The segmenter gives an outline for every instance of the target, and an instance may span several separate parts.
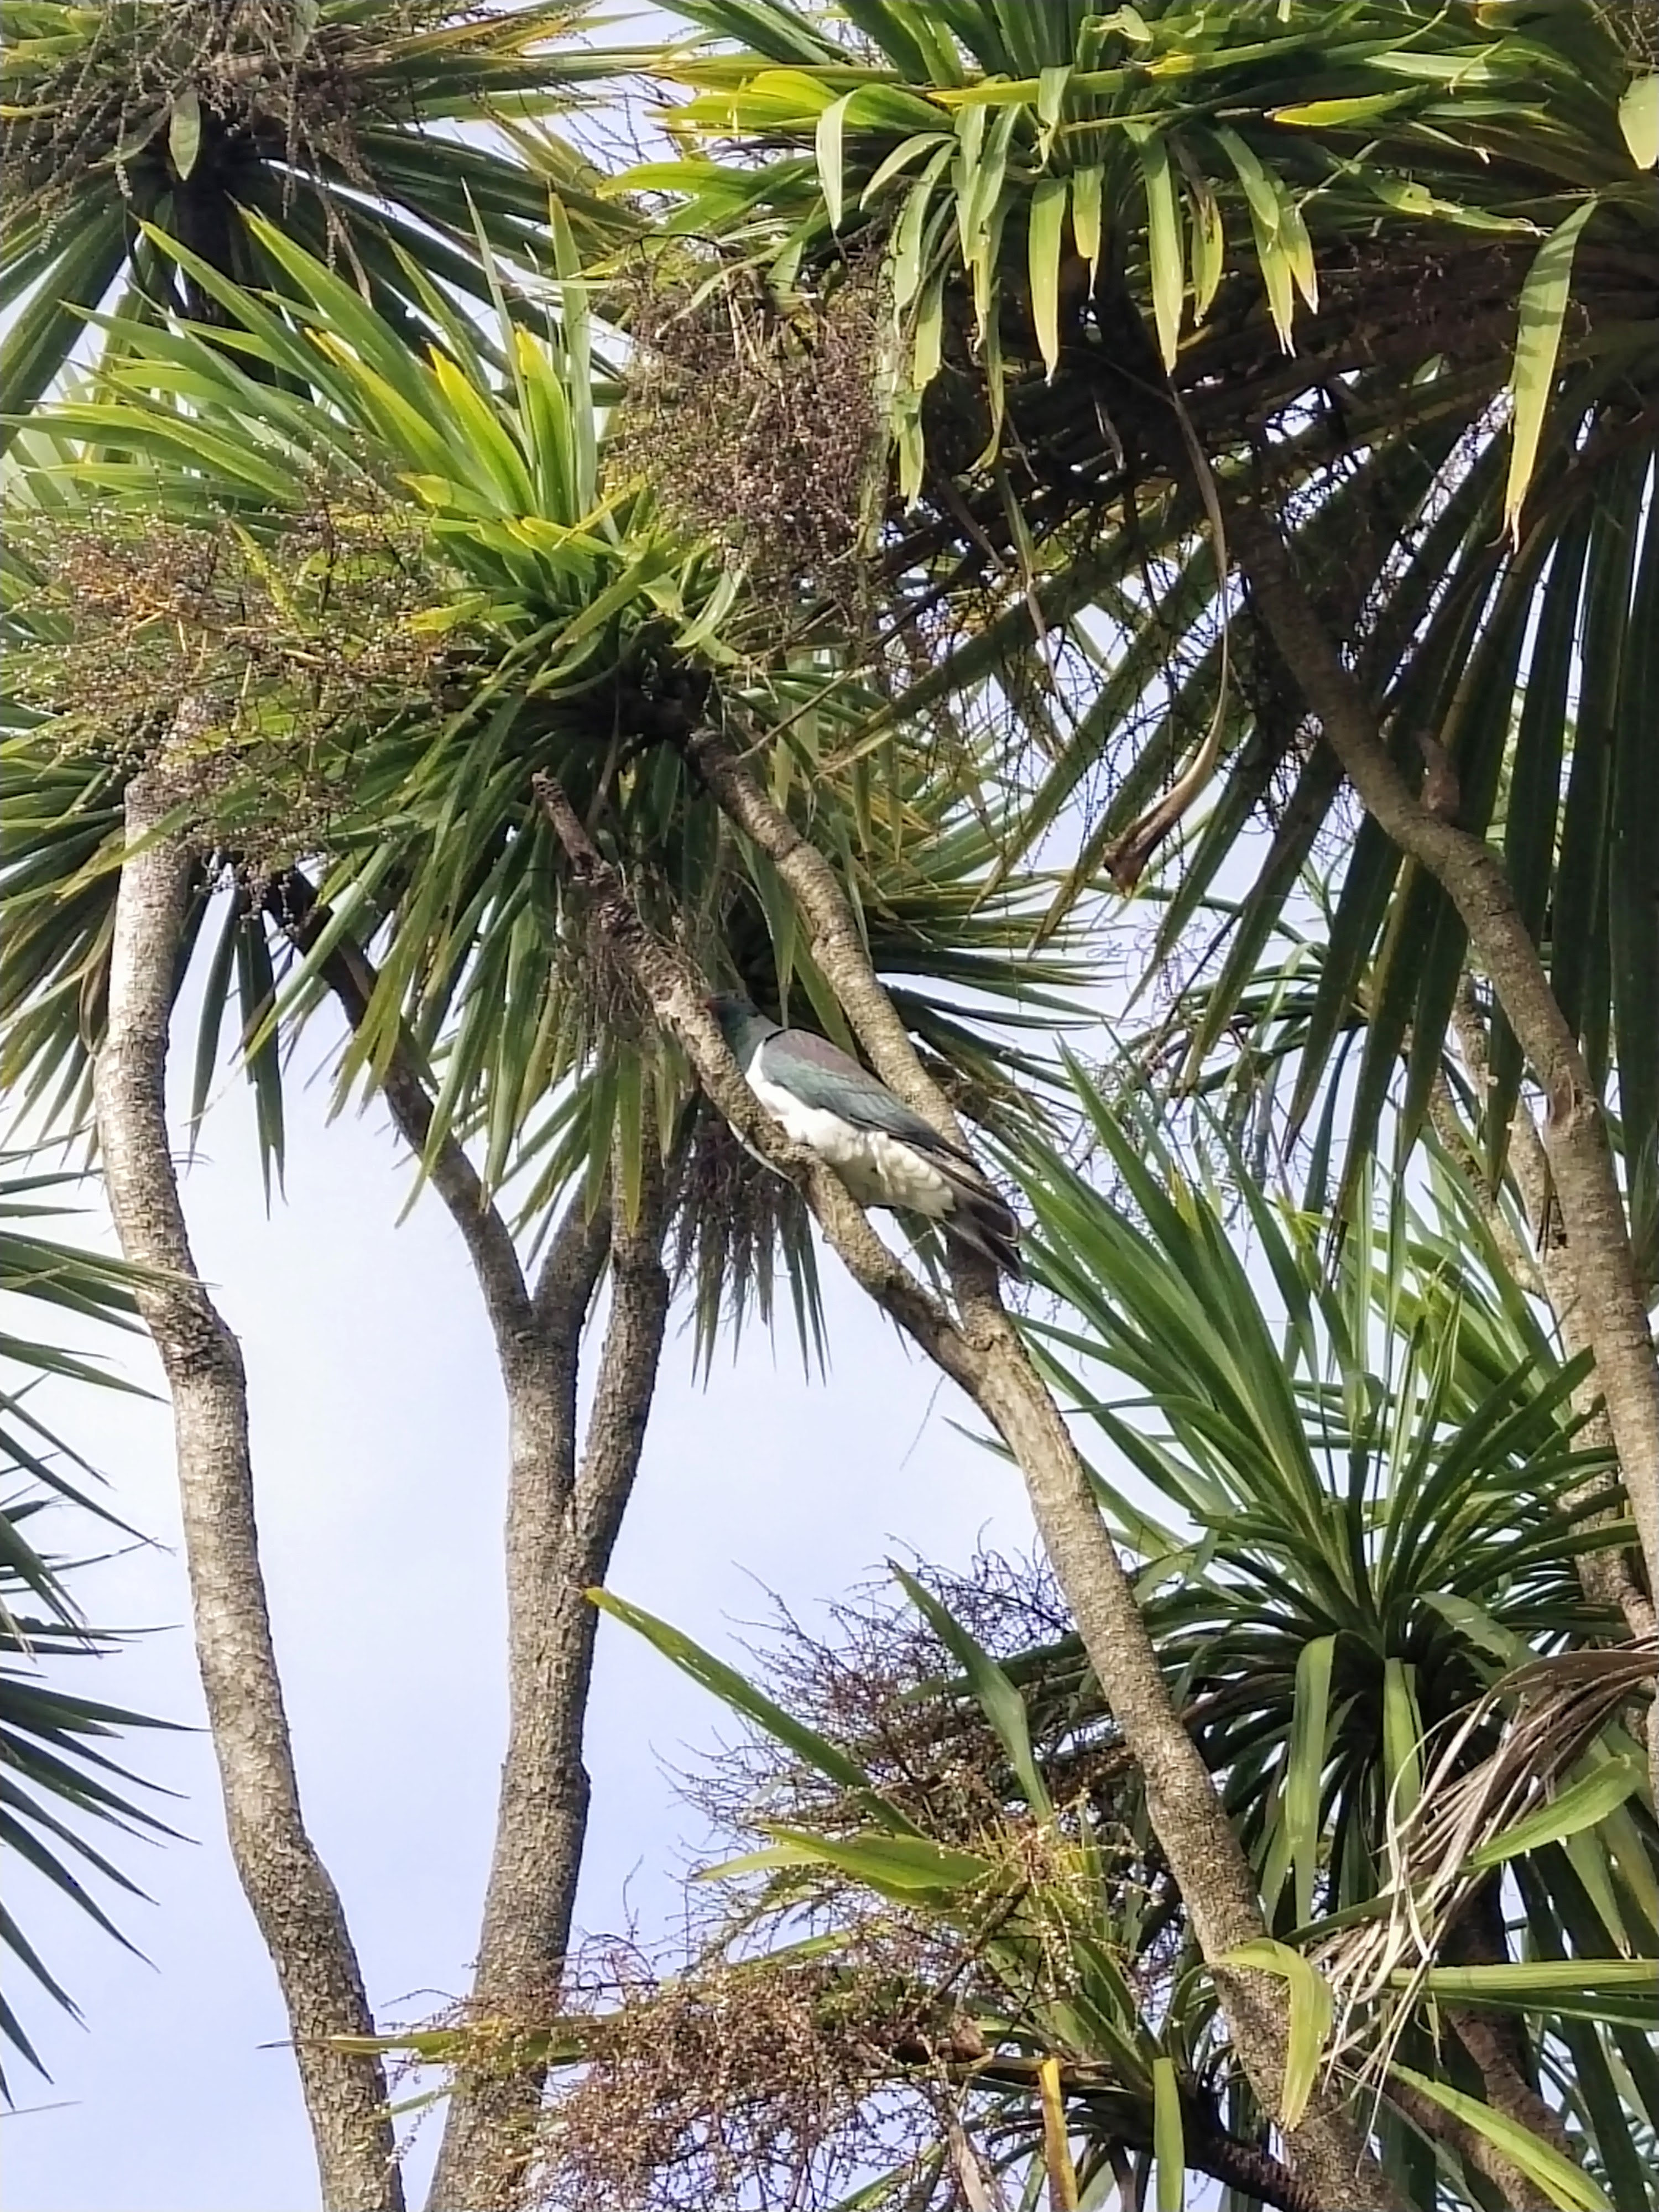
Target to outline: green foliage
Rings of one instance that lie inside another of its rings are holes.
[[[896,1006],[967,1113],[1018,1170],[1036,1222],[1026,1328],[1080,1430],[1174,1697],[1223,1794],[1261,1885],[1271,1937],[1233,1962],[1279,1978],[1291,2045],[1280,2111],[1255,2105],[1110,1715],[1078,1643],[1031,1595],[898,1574],[906,1606],[823,1677],[754,1681],[614,1596],[601,1600],[774,1746],[718,1808],[744,1847],[713,1871],[732,1914],[708,1960],[647,1989],[629,1970],[513,2035],[574,2083],[564,2140],[603,2148],[635,2126],[629,2201],[703,2203],[713,2185],[684,2147],[720,2142],[766,2184],[816,2140],[863,2172],[886,2138],[850,2132],[878,2106],[926,2190],[1182,2203],[1188,2172],[1257,2202],[1273,2124],[1292,2124],[1323,2070],[1376,2093],[1380,2152],[1408,2200],[1487,2205],[1492,2188],[1423,2116],[1438,2106],[1564,2206],[1656,2203],[1659,1858],[1626,1706],[1650,1672],[1580,1573],[1631,1536],[1609,1457],[1586,1438],[1583,1363],[1568,1365],[1471,1176],[1497,1186],[1524,1069],[1492,1015],[1492,1084],[1467,1082],[1447,1047],[1465,933],[1443,892],[1345,811],[1335,765],[1230,574],[1226,518],[1274,514],[1397,759],[1435,809],[1498,848],[1558,1002],[1615,1108],[1638,1260],[1659,1273],[1659,645],[1655,60],[1644,15],[1583,0],[682,0],[704,36],[639,59],[658,79],[675,157],[598,181],[532,120],[620,58],[570,59],[548,8],[295,9],[287,44],[241,47],[180,0],[152,58],[131,8],[15,7],[5,156],[23,191],[0,298],[10,404],[27,408],[88,319],[100,368],[14,444],[0,1071],[62,1131],[82,1117],[100,1025],[125,782],[188,698],[199,733],[187,799],[207,829],[185,945],[203,972],[194,1110],[210,1091],[233,1001],[266,1170],[280,1169],[283,1067],[292,1038],[331,995],[349,1011],[340,1096],[411,1067],[434,1101],[424,1165],[451,1137],[536,1221],[611,1177],[629,1208],[659,1145],[683,1163],[679,1257],[696,1285],[702,1346],[751,1299],[768,1316],[780,1253],[809,1342],[818,1327],[809,1226],[700,1109],[694,1085],[589,927],[531,794],[550,771],[651,924],[705,970],[849,1043],[844,1018],[768,858],[708,799],[686,740],[710,724],[742,750],[803,834],[836,860]],[[1188,1104],[1184,1150],[1151,1104],[1071,1067],[1061,1084],[1050,1033],[1083,979],[1044,950],[1107,887],[1141,881],[1176,829],[1142,983],[1169,981],[1200,927],[1214,933],[1144,1047]],[[35,1791],[5,1832],[101,1919],[73,1860],[123,1881],[52,1800],[84,1815],[143,1823],[92,1742],[130,1716],[38,1693],[0,1717]],[[1457,2027],[1492,2014],[1561,2119],[1572,2158],[1500,2109]],[[86,1648],[58,1581],[5,1522],[37,1653]],[[112,1281],[9,1237],[3,1258],[81,1311]],[[597,369],[593,299],[633,317],[632,419]],[[64,1487],[56,1443],[8,1400],[8,1449],[34,1484]],[[657,275],[601,294],[617,248],[649,233]],[[1270,1195],[1270,1164],[1309,1141],[1303,1212]],[[1474,1130],[1455,1160],[1416,1149],[1431,1107]],[[467,2025],[408,2039],[418,2055],[471,2063]],[[1379,1197],[1373,1155],[1386,1132],[1400,1172]]]
[[[1659,1247],[1658,819],[1645,735],[1659,554],[1652,489],[1659,363],[1647,301],[1659,282],[1659,186],[1642,132],[1653,64],[1640,20],[1587,0],[1529,12],[1474,6],[1155,6],[1084,15],[1054,0],[1015,10],[967,0],[919,28],[915,10],[861,7],[852,32],[787,0],[685,8],[714,42],[658,58],[664,81],[696,88],[666,118],[687,150],[641,180],[676,196],[684,228],[714,234],[778,283],[868,235],[881,245],[908,370],[890,407],[902,486],[921,524],[905,538],[961,596],[963,637],[881,715],[885,727],[945,698],[980,708],[1042,764],[1017,854],[1087,817],[1053,914],[1091,888],[1138,881],[1153,848],[1207,790],[1206,816],[1176,863],[1147,970],[1168,964],[1203,900],[1225,887],[1234,909],[1188,1073],[1223,1040],[1320,840],[1352,837],[1289,1117],[1298,1127],[1321,1102],[1363,977],[1368,1019],[1347,1155],[1358,1174],[1376,1141],[1395,1059],[1409,1051],[1401,1147],[1420,1130],[1467,944],[1449,899],[1369,823],[1348,824],[1329,754],[1308,744],[1294,678],[1236,604],[1227,682],[1215,544],[1189,438],[1221,497],[1277,507],[1321,613],[1385,716],[1399,763],[1444,805],[1462,827],[1501,846],[1520,907],[1598,1083],[1617,1066],[1636,1243],[1650,1271]],[[1500,1029],[1482,1135],[1497,1174],[1522,1074],[1519,1047]],[[981,618],[987,546],[1024,586]],[[1194,781],[1166,811],[1155,802],[1184,769]],[[1274,831],[1266,850],[1249,832],[1269,801]]]
[[[1415,2203],[1422,2139],[1388,2104],[1388,2082],[1423,2083],[1565,2204],[1603,2203],[1641,2163],[1659,2106],[1659,2081],[1644,2039],[1659,1946],[1659,1842],[1616,1685],[1596,1690],[1599,1662],[1647,1665],[1593,1648],[1620,1629],[1585,1599],[1576,1569],[1585,1553],[1628,1542],[1605,1455],[1582,1448],[1569,1398],[1580,1370],[1559,1363],[1529,1304],[1483,1239],[1461,1182],[1437,1173],[1426,1215],[1397,1190],[1328,1272],[1314,1222],[1271,1204],[1236,1159],[1228,1187],[1244,1211],[1233,1228],[1146,1118],[1127,1125],[1076,1069],[1072,1079],[1099,1158],[1086,1168],[1036,1139],[1024,1147],[1022,1179],[1036,1218],[1030,1265],[1059,1307],[1027,1324],[1035,1349],[1102,1447],[1101,1506],[1132,1564],[1160,1662],[1255,1865],[1274,1940],[1237,1958],[1287,1983],[1292,2041],[1285,2118],[1333,2063],[1382,2094],[1382,2156]],[[1104,1705],[1074,1636],[1021,1640],[1036,1596],[999,1608],[985,1588],[904,1576],[901,1587],[926,1624],[921,1657],[886,1615],[825,1658],[787,1644],[774,1664],[793,1698],[745,1679],[671,1627],[609,1597],[603,1601],[781,1749],[714,1801],[760,1846],[709,1871],[732,1887],[734,1941],[772,1930],[781,1972],[804,1924],[852,1974],[893,1966],[897,1915],[920,2020],[942,1983],[984,2046],[955,2076],[978,2101],[974,2136],[1018,2175],[1042,2168],[1042,2061],[1054,2055],[1083,2188],[1127,2148],[1158,2168],[1163,2190],[1184,2169],[1230,2178],[1266,2137],[1217,2029],[1215,2005]],[[1521,2019],[1591,2173],[1567,2188],[1559,2154],[1493,2104],[1437,2007],[1471,2002]],[[1439,1947],[1502,1865],[1526,1906],[1498,1960],[1454,1964]],[[1442,2148],[1444,2182],[1480,2203],[1483,2182]],[[1438,1859],[1428,1844],[1441,1807],[1456,1850]],[[577,2024],[568,2057],[605,2069]]]
[[[966,749],[948,758],[889,750],[887,778],[844,734],[865,694],[830,650],[757,656],[766,620],[726,564],[663,519],[647,486],[608,472],[605,420],[593,395],[588,303],[563,229],[561,312],[538,338],[501,320],[502,375],[434,289],[422,290],[431,334],[424,359],[328,269],[255,222],[289,286],[285,317],[159,238],[223,307],[222,328],[138,331],[100,397],[53,409],[21,459],[20,483],[85,574],[88,532],[155,526],[203,549],[158,617],[155,565],[131,576],[94,655],[103,696],[192,697],[204,726],[199,798],[222,842],[199,870],[188,936],[206,951],[212,894],[226,878],[198,1047],[195,1111],[205,1101],[232,985],[267,1158],[280,1165],[283,1043],[342,948],[370,979],[340,1070],[374,1084],[399,1051],[431,1070],[436,1096],[427,1158],[453,1133],[481,1137],[488,1184],[520,1172],[526,1212],[538,1218],[573,1182],[595,1194],[620,1133],[624,1162],[682,1131],[691,1095],[677,1048],[657,1036],[568,895],[529,782],[538,769],[556,772],[603,850],[624,861],[646,919],[767,1005],[799,1004],[846,1042],[846,1027],[769,861],[731,830],[686,763],[682,742],[702,715],[764,753],[772,792],[848,866],[873,953],[923,1044],[959,1081],[967,1110],[1012,1125],[1040,1061],[986,1035],[962,994],[1013,1002],[1015,1023],[1053,1017],[1073,970],[1025,950],[1034,919],[1029,889],[996,882],[1011,801]],[[43,698],[14,709],[7,859],[15,921],[0,971],[9,1079],[73,1115],[100,1019],[122,786],[158,732],[152,718],[92,742],[74,716],[41,720]],[[768,1304],[773,1216],[781,1225],[804,1332],[817,1330],[810,1243],[793,1194],[752,1176],[717,1133],[690,1188],[708,1196],[692,1237],[705,1346],[732,1279]],[[24,532],[9,553],[13,641],[73,659],[98,605],[44,603]]]
[[[103,1748],[125,1729],[167,1725],[61,1687],[63,1662],[94,1657],[116,1648],[112,1633],[88,1626],[69,1586],[70,1568],[35,1547],[40,1515],[69,1504],[125,1536],[131,1534],[89,1491],[95,1473],[35,1411],[29,1399],[40,1382],[51,1377],[96,1387],[123,1387],[100,1364],[52,1339],[0,1331],[0,1848],[62,1893],[117,1942],[127,1942],[88,1883],[88,1875],[135,1897],[143,1892],[88,1834],[99,1822],[125,1836],[159,1838],[173,1832],[128,1794],[137,1778]],[[132,1308],[132,1275],[121,1265],[41,1233],[41,1220],[62,1218],[65,1174],[38,1171],[15,1152],[0,1160],[0,1291],[63,1316],[125,1326]],[[15,1890],[9,1885],[9,1905],[0,1909],[0,1942],[38,1988],[73,2014],[74,2002],[15,1914]],[[0,2040],[40,2071],[41,2065],[12,1998],[0,1999]]]
[[[568,106],[585,67],[580,53],[557,48],[582,15],[581,3],[516,5],[481,15],[446,0],[407,0],[368,9],[355,0],[228,9],[210,0],[119,1],[94,8],[8,0],[0,78],[7,101],[0,156],[9,217],[0,267],[0,306],[16,310],[0,351],[0,378],[9,409],[27,410],[61,377],[91,311],[110,307],[116,351],[134,324],[152,322],[182,304],[212,319],[212,300],[157,248],[157,230],[244,283],[284,289],[281,261],[240,216],[260,215],[295,244],[344,265],[375,308],[399,324],[422,295],[410,269],[487,308],[492,296],[475,240],[525,270],[541,264],[550,191],[559,194],[592,251],[629,236],[631,218],[592,199],[593,171],[538,119]]]

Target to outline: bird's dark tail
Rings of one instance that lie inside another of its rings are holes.
[[[959,1201],[958,1210],[944,1223],[947,1234],[990,1261],[1001,1272],[1018,1282],[1025,1280],[1025,1273],[1018,1248],[1020,1224],[1012,1212],[996,1193],[976,1175],[954,1173],[950,1164],[944,1164]]]

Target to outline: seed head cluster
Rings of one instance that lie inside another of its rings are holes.
[[[572,1974],[572,2013],[584,2058],[556,2087],[540,2126],[538,2202],[550,2212],[587,2212],[595,2206],[628,2206],[630,2212],[704,2212],[707,2207],[807,2208],[834,2203],[860,2174],[890,2163],[916,2133],[916,2115],[872,2107],[871,2093],[891,2071],[892,1987],[877,1977],[768,1962],[724,1964],[686,1977],[662,1977],[638,1951],[616,1948],[578,1960]]]
[[[394,66],[399,46],[421,32],[487,22],[491,11],[442,0],[398,0],[352,19],[325,18],[291,0],[111,0],[77,13],[70,36],[15,40],[9,74],[16,90],[0,127],[0,183],[14,223],[40,218],[49,227],[102,181],[141,206],[173,180],[174,118],[185,97],[193,98],[199,119],[197,157],[214,168],[264,158],[279,163],[288,185],[301,173],[318,184],[331,172],[362,190],[372,184],[358,149],[363,125],[409,120],[408,74]]]
[[[349,497],[321,490],[261,541],[222,516],[178,521],[107,507],[94,514],[18,514],[7,533],[15,581],[6,611],[16,696],[44,721],[39,739],[58,757],[90,755],[125,770],[142,768],[166,739],[194,806],[217,841],[252,859],[318,850],[350,796],[352,758],[363,736],[431,705],[463,644],[453,628],[430,633],[416,619],[453,588],[434,568],[416,532],[358,486]],[[188,760],[178,758],[176,708],[191,702]]]
[[[750,270],[699,271],[694,278],[641,280],[629,313],[636,359],[616,450],[619,472],[648,471],[656,492],[677,522],[724,545],[763,594],[797,605],[804,592],[851,601],[860,559],[880,524],[886,438],[876,393],[883,319],[881,282],[873,264],[837,266],[813,295],[781,303]]]

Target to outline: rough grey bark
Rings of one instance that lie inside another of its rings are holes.
[[[1576,1037],[1557,1002],[1498,854],[1487,844],[1425,805],[1413,792],[1383,743],[1376,711],[1346,667],[1298,579],[1283,537],[1273,520],[1240,501],[1228,513],[1227,528],[1257,611],[1365,809],[1400,848],[1443,886],[1465,925],[1473,954],[1490,981],[1547,1103],[1540,1138],[1572,1262],[1575,1290],[1652,1587],[1659,1587],[1659,1369],[1601,1102]]]
[[[704,985],[681,955],[649,933],[556,784],[541,776],[537,792],[602,925],[662,1022],[679,1036],[711,1101],[769,1162],[801,1184],[824,1234],[856,1281],[974,1401],[1008,1445],[1024,1477],[1036,1522],[1092,1665],[1145,1782],[1151,1816],[1228,2014],[1237,2051],[1266,2109],[1276,2109],[1288,2042],[1288,2011],[1280,1984],[1222,1963],[1232,1949],[1266,1934],[1255,1882],[1208,1771],[1172,1704],[1139,1612],[1065,1422],[1001,1307],[990,1267],[964,1260],[955,1277],[959,1319],[928,1293],[878,1239],[837,1176],[782,1134],[744,1081],[704,1004]],[[687,750],[718,802],[776,865],[808,927],[814,955],[884,1080],[957,1142],[962,1134],[871,967],[849,907],[832,870],[763,794],[724,740],[708,733],[690,741]],[[1320,2091],[1286,2144],[1297,2178],[1329,2212],[1387,2212],[1400,2203],[1339,2100]]]
[[[533,1300],[535,1335],[502,1359],[511,1413],[506,1570],[508,1601],[510,1722],[471,2010],[475,2019],[506,2028],[544,2022],[556,1999],[569,1933],[590,1801],[581,1744],[599,1617],[586,1592],[603,1582],[638,1467],[659,1366],[671,1288],[660,1254],[671,1200],[666,1174],[653,1165],[631,1224],[614,1201],[599,1227],[582,1222],[580,1197],[562,1225]],[[534,2060],[479,2071],[457,2080],[428,2201],[430,2212],[491,2212],[520,2203],[546,2068]],[[577,1351],[581,1325],[608,1243],[611,1264],[610,1314],[579,1464],[576,1458]]]
[[[1570,1359],[1588,1348],[1589,1341],[1571,1249],[1553,1197],[1547,1160],[1535,1126],[1523,1100],[1510,1122],[1509,1161],[1532,1234],[1531,1271],[1556,1317],[1564,1347]],[[1590,1601],[1620,1611],[1633,1638],[1652,1637],[1659,1626],[1652,1601],[1638,1585],[1625,1553],[1606,1550],[1582,1555],[1577,1564],[1580,1580]],[[1470,979],[1464,977],[1453,1010],[1453,1029],[1467,1073],[1478,1096],[1485,1096],[1490,1075],[1485,1021]],[[1613,1433],[1593,1370],[1573,1394],[1574,1410],[1584,1418],[1583,1441],[1589,1449],[1613,1452]]]
[[[191,1250],[168,1139],[164,1085],[173,986],[191,860],[186,838],[166,823],[179,802],[161,763],[133,781],[125,800],[128,846],[115,901],[106,1033],[94,1065],[97,1126],[111,1212],[126,1258],[167,1278],[138,1289],[138,1305],[161,1357],[173,1406],[182,1517],[197,1649],[234,1862],[276,1970],[291,2029],[327,2212],[401,2212],[403,2197],[379,2058],[331,2048],[327,2038],[372,2036],[374,2022],[338,1895],[305,1829],[258,1557],[245,1374],[240,1345],[199,1281]]]
[[[1551,2146],[1571,2165],[1577,2162],[1579,2153],[1561,2118],[1537,2089],[1535,2058],[1525,2014],[1448,2004],[1444,2016],[1480,2073],[1489,2105]],[[1447,1930],[1442,1954],[1449,1966],[1498,1966],[1510,1963],[1501,1884],[1495,1875],[1476,1890]],[[1549,2206],[1549,2195],[1523,2179],[1522,2194],[1512,2193],[1507,2200],[1521,2212]]]
[[[1412,2084],[1392,2079],[1388,2088],[1389,2100],[1428,2139],[1445,2144],[1495,2189],[1504,2212],[1549,2212],[1558,2201],[1539,2190],[1486,2136],[1450,2113]]]
[[[630,1223],[608,1200],[591,1212],[579,1196],[559,1224],[532,1291],[507,1226],[461,1146],[450,1137],[432,1146],[432,1102],[410,1053],[398,1049],[385,1066],[380,1086],[399,1133],[424,1168],[463,1239],[489,1321],[508,1414],[508,1473],[504,1534],[509,1719],[492,1855],[469,2009],[473,2023],[489,2028],[490,2058],[455,2080],[428,2198],[429,2212],[497,2212],[520,2201],[547,2066],[516,2047],[515,2031],[543,2022],[557,1999],[584,1847],[590,1787],[581,1753],[598,1617],[585,1593],[603,1580],[638,1469],[659,1361],[671,1289],[661,1256],[678,1164],[665,1168],[647,1142],[637,1218]],[[361,950],[343,941],[324,957],[320,969],[354,1030],[362,1024],[378,978]],[[580,1342],[608,1261],[611,1273],[610,1311],[585,1439],[579,1435],[577,1398]],[[275,890],[268,905],[303,951],[319,942],[329,915],[297,872]]]

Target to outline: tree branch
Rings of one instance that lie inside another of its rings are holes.
[[[965,1145],[963,1132],[947,1098],[928,1073],[890,1000],[873,970],[855,915],[833,867],[763,791],[726,737],[706,724],[685,738],[684,753],[728,818],[769,857],[808,924],[814,951],[862,1045],[884,1083],[958,1147]]]
[[[1224,1966],[1227,1953],[1265,1932],[1254,1881],[1208,1771],[1174,1711],[1143,1620],[1064,1421],[998,1303],[989,1268],[958,1268],[959,1325],[879,1241],[838,1177],[783,1135],[747,1086],[704,1003],[706,987],[682,956],[647,930],[616,871],[599,854],[559,785],[544,774],[533,781],[538,799],[615,950],[630,969],[659,1021],[678,1036],[710,1100],[768,1163],[802,1186],[825,1237],[858,1283],[973,1401],[1008,1445],[1024,1476],[1038,1527],[1105,1695],[1143,1774],[1151,1815],[1226,2009],[1241,2058],[1266,2108],[1274,2109],[1288,2046],[1287,2007],[1269,1978]],[[742,809],[739,825],[767,850],[805,912],[818,962],[884,1078],[946,1132],[956,1133],[955,1119],[918,1064],[908,1036],[872,972],[843,895],[826,864],[787,824],[779,836],[771,807],[728,747],[693,741],[697,766],[712,762],[716,799]],[[1322,2092],[1288,2140],[1297,2172],[1329,2212],[1382,2212],[1400,2203],[1346,2113]]]
[[[1577,1358],[1588,1341],[1571,1246],[1560,1227],[1546,1152],[1531,1115],[1522,1101],[1510,1119],[1509,1158],[1523,1210],[1533,1231],[1535,1273],[1556,1319],[1568,1358]],[[1581,1553],[1577,1563],[1580,1583],[1592,1602],[1620,1610],[1633,1638],[1651,1638],[1659,1628],[1653,1601],[1637,1584],[1627,1553],[1609,1550]],[[1471,1085],[1483,1101],[1489,1091],[1489,1065],[1485,1022],[1471,980],[1462,978],[1452,1015],[1453,1030]],[[1585,1420],[1582,1434],[1587,1447],[1616,1455],[1606,1407],[1594,1369],[1573,1393],[1573,1407]],[[1491,1220],[1502,1219],[1477,1174],[1472,1180]]]
[[[1413,793],[1383,744],[1374,710],[1346,667],[1296,574],[1288,550],[1276,526],[1254,507],[1236,500],[1227,526],[1255,604],[1364,805],[1388,836],[1444,888],[1468,929],[1470,946],[1489,978],[1548,1102],[1540,1140],[1553,1176],[1584,1322],[1652,1585],[1659,1586],[1659,1370],[1601,1102],[1572,1030],[1561,1011],[1497,854],[1483,841],[1431,811]]]
[[[1452,2114],[1413,2085],[1390,2076],[1387,2089],[1388,2099],[1422,2136],[1445,2145],[1498,2191],[1505,2212],[1547,2212],[1557,2201],[1541,2191],[1480,2131]]]
[[[173,1410],[181,1510],[198,1655],[234,1861],[282,1986],[328,2212],[401,2212],[403,2196],[379,2057],[333,2048],[330,2038],[373,2036],[374,2025],[339,1897],[305,1828],[258,1550],[245,1370],[240,1345],[200,1282],[191,1249],[167,1136],[165,1081],[173,983],[191,862],[189,837],[175,825],[185,793],[170,788],[165,757],[127,787],[127,849],[116,892],[106,1030],[94,1070],[98,1133],[112,1215],[125,1258],[150,1273],[135,1294],[163,1364]]]

